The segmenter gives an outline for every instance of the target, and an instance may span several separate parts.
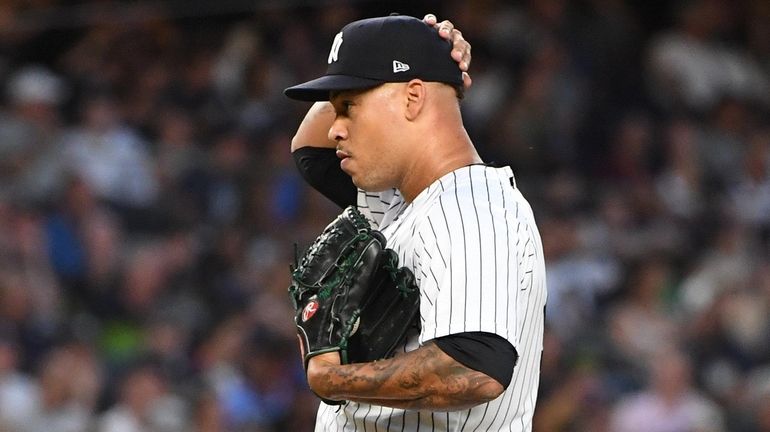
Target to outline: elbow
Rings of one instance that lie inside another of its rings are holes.
[[[299,134],[296,134],[292,137],[291,142],[290,150],[293,154],[297,149],[304,147],[306,145],[301,144],[300,138]]]
[[[447,398],[448,404],[444,408],[454,411],[468,409],[491,401],[501,396],[505,390],[504,386],[494,379],[486,376],[482,377],[477,377],[473,385],[459,391],[449,391],[450,396]],[[433,396],[439,396],[438,394]]]
[[[483,384],[479,386],[478,397],[480,399],[479,403],[485,403],[493,400],[499,397],[506,389],[496,380],[491,378],[487,378]]]
[[[463,410],[467,407],[473,406],[489,402],[497,398],[505,391],[505,387],[495,379],[480,373],[477,373],[473,383],[462,395],[458,394],[456,396],[458,400],[463,400]]]

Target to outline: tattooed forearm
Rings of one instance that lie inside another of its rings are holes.
[[[419,349],[390,359],[370,363],[339,365],[320,362],[312,363],[308,371],[310,385],[318,394],[331,399],[350,400],[400,408],[440,410],[456,410],[465,409],[493,399],[501,393],[503,388],[497,381],[480,372],[468,368],[458,363],[433,344],[427,344]]]

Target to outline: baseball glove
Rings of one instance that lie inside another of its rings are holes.
[[[313,356],[329,352],[339,352],[342,364],[372,361],[389,357],[397,346],[402,343],[410,327],[414,327],[419,310],[419,294],[412,271],[399,266],[397,254],[386,247],[386,240],[379,231],[372,229],[368,221],[354,206],[347,208],[325,228],[300,259],[296,257],[291,269],[291,282],[289,293],[296,311],[295,320],[305,368]],[[328,403],[342,403],[341,401],[324,401]]]

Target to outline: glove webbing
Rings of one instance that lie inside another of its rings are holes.
[[[329,243],[325,240],[320,241],[302,258],[301,262],[297,264],[295,255],[295,264],[290,267],[295,281],[305,291],[309,289],[318,289],[317,295],[324,300],[329,297],[334,287],[340,286],[344,283],[349,283],[349,280],[343,281],[340,278],[349,274],[347,270],[354,265],[357,256],[350,253],[354,246],[358,243],[371,237],[366,231],[360,231],[346,246],[341,255],[341,261],[334,265],[341,270],[333,272],[332,277],[322,282],[320,286],[306,284],[301,281],[297,280],[301,271],[322,248],[322,246]],[[330,231],[331,232],[337,229],[336,228]]]
[[[396,287],[405,299],[408,295],[408,294],[414,291],[414,286],[410,286],[408,278],[402,277],[402,273],[398,267],[398,257],[394,254],[388,254],[388,258],[384,264],[383,267],[388,273],[391,279],[396,283]]]

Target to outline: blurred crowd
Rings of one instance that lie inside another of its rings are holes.
[[[770,432],[770,25],[770,3],[762,0],[691,0],[636,2],[617,0],[498,0],[422,2],[315,1],[279,2],[219,2],[223,11],[199,2],[160,2],[83,3],[49,0],[0,2],[0,346],[0,432],[259,432],[311,430],[318,400],[306,388],[286,292],[294,244],[307,245],[340,210],[303,183],[289,154],[290,140],[308,106],[283,97],[284,87],[322,74],[332,36],[348,21],[395,11],[420,17],[429,12],[453,21],[473,46],[472,85],[462,104],[467,128],[485,161],[511,165],[538,218],[546,256],[549,295],[542,375],[534,431],[651,432]]]

